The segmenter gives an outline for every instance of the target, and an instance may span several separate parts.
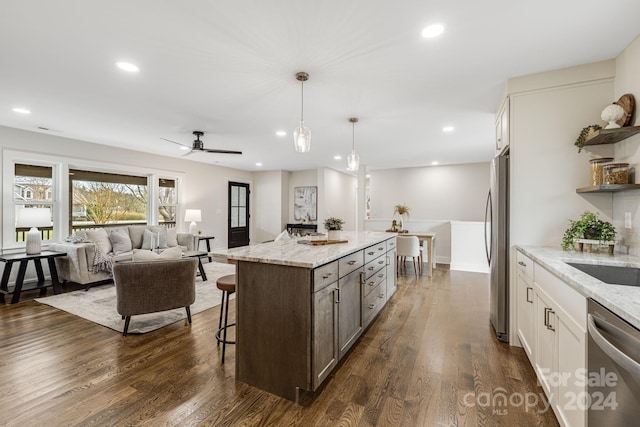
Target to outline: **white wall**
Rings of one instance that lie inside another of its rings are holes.
[[[252,173],[244,171],[186,160],[179,158],[167,157],[91,143],[55,136],[0,126],[0,146],[3,150],[7,149],[52,155],[67,159],[75,165],[82,165],[83,161],[98,162],[111,165],[116,165],[124,171],[129,166],[138,168],[145,167],[177,172],[184,175],[182,217],[185,207],[202,210],[202,222],[197,225],[203,234],[216,236],[211,243],[214,248],[222,248],[227,246],[227,223],[228,181],[252,182]],[[177,226],[180,231],[187,231],[189,224],[179,222]],[[255,240],[253,233],[254,226],[251,222],[252,235],[250,239]],[[2,183],[2,189],[7,187]],[[251,199],[251,206],[255,205]],[[3,205],[0,212],[4,211]]]
[[[484,222],[468,221],[451,221],[451,257],[450,270],[457,270],[489,273],[489,265],[486,257],[485,242],[484,238],[485,234],[485,226]]]
[[[599,212],[604,220],[611,218],[612,212],[611,194],[576,194],[576,188],[589,186],[589,159],[594,155],[587,150],[579,154],[574,142],[581,129],[589,124],[600,123],[600,111],[612,101],[614,69],[613,60],[588,65],[511,79],[508,83],[510,98],[510,273],[510,325],[516,325],[516,290],[515,245],[523,244],[559,246],[569,220],[577,218],[585,210]],[[515,346],[518,342],[515,327],[510,327],[510,340]],[[599,147],[592,152],[604,155],[611,147]]]
[[[371,219],[392,218],[395,204],[407,204],[410,208],[410,219],[430,219],[476,221],[484,220],[485,203],[489,186],[490,166],[488,162],[469,164],[374,170],[370,171]]]
[[[288,210],[288,223],[295,223],[299,222],[294,219],[294,187],[314,186],[318,186],[318,170],[313,169],[311,170],[289,172],[288,177],[288,193],[289,197]],[[320,187],[318,190],[318,202],[320,199]],[[320,212],[320,206],[318,206],[318,215]]]
[[[449,264],[452,260],[451,221],[484,221],[486,199],[489,186],[490,163],[481,163],[375,170],[369,171],[370,179],[371,219],[364,221],[364,230],[382,230],[389,229],[393,218],[394,206],[398,204],[406,204],[410,209],[410,217],[402,226],[410,231],[430,231],[437,233],[435,244],[436,250],[436,262]]]
[[[638,230],[640,226],[640,191],[632,190],[613,194],[613,223],[616,228],[620,242],[616,250],[625,250],[634,255],[640,256],[640,234]],[[640,106],[637,106],[640,102],[640,37],[638,37],[616,58],[616,70],[615,91],[612,101],[616,100],[626,93],[630,93],[635,96],[636,106],[635,119],[631,125],[640,125]],[[635,169],[634,183],[640,183],[640,135],[637,135],[614,145],[615,161],[626,162]],[[624,229],[624,212],[632,213],[632,229]]]
[[[273,239],[276,236],[284,229],[288,216],[288,210],[287,205],[283,203],[283,199],[288,201],[288,173],[283,171],[254,172],[254,190],[253,188],[255,208],[253,209],[255,240],[251,243],[258,243]],[[286,188],[283,194],[283,187],[286,183]]]
[[[345,220],[344,230],[356,230],[357,178],[353,176],[332,169],[324,168],[324,206],[322,219],[329,217],[337,217]],[[324,232],[321,225],[318,231]]]

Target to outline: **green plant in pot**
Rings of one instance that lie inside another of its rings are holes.
[[[601,242],[607,242],[615,239],[616,231],[612,224],[608,222],[600,220],[597,215],[586,210],[581,216],[579,220],[570,220],[570,226],[565,232],[563,236],[561,245],[563,250],[574,250],[576,242],[580,239],[586,239],[597,240]]]
[[[344,220],[336,217],[329,217],[324,220],[324,227],[328,232],[328,240],[339,240],[339,232],[342,228],[344,224]]]

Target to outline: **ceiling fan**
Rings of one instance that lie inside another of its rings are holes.
[[[196,138],[193,142],[191,149],[186,155],[193,153],[194,151],[198,151],[210,153],[227,154],[243,154],[242,151],[227,150],[217,149],[212,149],[204,148],[204,143],[200,139],[205,133],[201,131],[192,131]],[[189,148],[188,146],[165,138],[160,138],[166,141],[185,147]]]

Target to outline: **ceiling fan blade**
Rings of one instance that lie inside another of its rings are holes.
[[[237,154],[241,155],[243,154],[242,151],[227,150],[215,149],[210,149],[205,148],[205,149],[201,150],[210,153],[229,154]]]
[[[161,139],[175,144],[178,145],[185,147],[191,148],[190,146],[179,143],[165,138],[159,138]]]
[[[181,156],[183,157],[187,156],[193,153],[195,151],[192,149],[190,150]]]

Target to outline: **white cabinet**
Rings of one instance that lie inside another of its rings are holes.
[[[543,267],[518,250],[516,254],[517,286],[517,323],[516,328],[518,337],[533,366],[539,381],[561,425],[567,427],[581,427],[586,425],[586,414],[585,405],[586,389],[582,376],[586,370],[586,298]]]
[[[534,318],[535,342],[535,370],[561,425],[567,427],[581,427],[586,425],[586,387],[583,376],[586,371],[586,298],[540,265],[534,263],[535,314]]]
[[[509,97],[506,97],[501,107],[496,116],[495,131],[495,144],[496,154],[503,153],[506,148],[509,147],[510,142],[509,137],[509,129],[510,125],[509,120]]]
[[[534,311],[533,268],[533,261],[521,252],[517,252],[517,334],[524,349],[532,364],[535,363],[532,348],[534,337],[533,321]]]

